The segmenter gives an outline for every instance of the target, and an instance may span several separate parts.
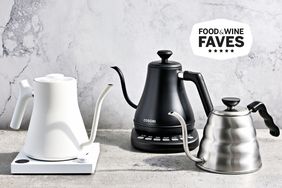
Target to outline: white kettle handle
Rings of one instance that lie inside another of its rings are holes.
[[[19,95],[13,115],[10,125],[11,128],[14,129],[19,129],[22,121],[27,104],[29,100],[30,99],[34,96],[33,95],[32,89],[28,81],[29,80],[21,80],[19,84],[20,88]]]

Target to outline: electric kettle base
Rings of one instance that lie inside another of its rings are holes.
[[[147,152],[158,153],[171,153],[182,152],[184,151],[183,146],[182,135],[161,136],[155,136],[157,135],[152,136],[139,133],[134,129],[132,129],[131,136],[131,142],[133,147],[139,150]],[[192,150],[198,147],[199,143],[199,138],[198,133],[196,129],[195,129],[190,132],[188,132],[188,145],[190,150]]]
[[[61,161],[43,161],[32,159],[28,157],[24,154],[21,151],[12,162],[11,165],[11,173],[14,174],[93,174],[95,170],[98,159],[100,152],[100,144],[98,143],[93,143],[89,152],[83,159],[76,159]]]

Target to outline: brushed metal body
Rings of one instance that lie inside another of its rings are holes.
[[[235,107],[240,101],[240,99],[236,97],[223,97],[222,102],[228,107],[217,107],[212,111],[210,113],[206,124],[204,130],[198,153],[196,157],[191,154],[187,145],[188,140],[187,129],[185,121],[179,113],[171,111],[168,114],[178,119],[182,127],[183,145],[186,156],[191,160],[195,162],[198,167],[204,170],[217,173],[228,174],[239,174],[250,173],[258,170],[262,165],[259,149],[259,145],[256,136],[256,131],[253,125],[253,121],[251,116],[251,112],[259,112],[266,125],[270,130],[270,135],[277,137],[281,134],[279,128],[274,122],[273,119],[262,102],[258,101],[251,102],[246,108],[239,106],[235,108]]]
[[[256,131],[253,125],[253,121],[250,113],[246,115],[242,116],[221,116],[217,115],[212,112],[209,117],[203,133],[203,137],[200,143],[200,148],[197,156],[205,161],[196,163],[197,166],[202,169],[205,170],[218,173],[233,174],[237,174],[248,173],[253,172],[259,169],[262,165],[259,149],[259,145],[256,138]]]
[[[253,125],[253,121],[250,112],[240,116],[224,115],[218,115],[216,110],[210,113],[207,123],[204,129],[203,136],[201,140],[197,158],[191,154],[187,145],[188,140],[187,129],[185,122],[181,115],[176,112],[171,112],[168,114],[177,118],[182,126],[183,146],[187,157],[191,160],[195,162],[198,167],[204,170],[217,173],[228,174],[241,174],[254,172],[259,169],[262,165],[259,149],[259,146],[256,137],[256,131]]]

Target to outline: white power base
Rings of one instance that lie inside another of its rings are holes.
[[[20,152],[16,157],[11,164],[11,173],[14,174],[90,174],[94,173],[98,159],[100,151],[100,144],[98,143],[93,143],[90,149],[89,153],[82,158],[81,159],[77,159],[62,161],[50,162],[52,161],[41,161],[29,158],[27,156]]]

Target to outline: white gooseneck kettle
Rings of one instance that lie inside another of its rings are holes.
[[[79,108],[77,97],[77,79],[70,77],[66,77],[61,74],[50,74],[44,77],[35,78],[33,81],[33,90],[27,80],[22,80],[20,83],[20,91],[15,110],[11,122],[10,127],[14,129],[19,129],[28,101],[34,97],[34,105],[28,130],[24,146],[22,152],[29,157],[40,160],[53,161],[67,160],[76,158],[82,153],[86,152],[88,147],[94,142],[96,135],[97,127],[99,119],[101,107],[103,100],[109,91],[112,85],[110,84],[105,88],[98,98],[94,114],[90,139],[89,140]]]

